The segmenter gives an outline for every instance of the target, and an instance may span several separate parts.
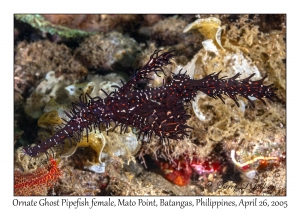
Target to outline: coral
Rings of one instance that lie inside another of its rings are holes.
[[[204,48],[200,50],[188,64],[184,67],[187,71],[189,75],[198,78],[208,75],[214,72],[219,72],[221,71],[227,75],[230,76],[236,75],[238,73],[245,75],[251,75],[255,72],[254,78],[257,79],[260,77],[260,72],[253,62],[248,57],[244,55],[242,51],[245,49],[241,47],[228,50],[223,48],[222,37],[226,36],[224,33],[224,26],[221,27],[221,22],[216,18],[211,18],[204,19],[199,19],[190,24],[185,28],[184,32],[188,32],[193,29],[196,30],[196,29],[207,39],[202,42]],[[200,35],[198,39],[201,39]]]
[[[204,102],[199,101],[198,104],[200,110],[202,114],[203,119],[200,120],[204,127],[208,127],[207,136],[204,134],[201,135],[203,139],[210,139],[216,141],[220,141],[226,138],[238,136],[241,139],[246,138],[246,139],[258,137],[264,130],[269,129],[273,127],[278,127],[279,124],[285,125],[285,111],[284,107],[274,104],[272,108],[266,109],[261,105],[256,108],[260,111],[248,110],[244,112],[243,108],[239,108],[235,107],[234,103],[227,101],[227,108],[221,105],[216,103],[216,101]],[[248,114],[252,115],[251,119],[247,118]],[[279,115],[278,113],[282,113],[284,115]]]
[[[147,26],[152,26],[158,22],[163,18],[163,15],[159,14],[145,14],[144,16],[143,14],[143,18],[145,22],[146,27]]]
[[[268,80],[274,83],[278,89],[278,97],[285,102],[286,78],[286,69],[285,64],[286,54],[285,31],[270,31],[270,33],[261,33],[258,26],[254,26],[248,23],[241,26],[237,25],[231,25],[229,30],[221,30],[222,33],[215,35],[219,38],[214,39],[215,45],[225,49],[226,50],[216,50],[213,54],[205,52],[212,48],[206,47],[206,51],[204,50],[198,52],[193,59],[194,65],[189,64],[193,68],[195,68],[194,77],[197,78],[211,73],[222,70],[224,72],[228,75],[232,75],[236,72],[247,71],[247,74],[256,73],[256,76],[263,75],[268,75]],[[206,19],[199,19],[185,28],[185,32],[191,29],[197,29],[202,33],[206,34],[207,32],[203,30],[202,22],[213,19],[216,23],[216,18],[211,17]],[[220,20],[218,25],[220,31]],[[203,35],[207,37],[212,38],[206,35]]]
[[[231,158],[231,160],[235,168],[239,171],[247,178],[253,178],[263,171],[273,166],[277,166],[281,164],[285,161],[286,147],[285,132],[285,128],[279,125],[275,127],[273,123],[270,123],[270,127],[266,127],[258,129],[256,126],[254,127],[255,131],[246,131],[248,135],[241,138],[237,137],[236,138],[224,141],[223,144],[224,149]]]
[[[101,163],[101,156],[102,152],[105,147],[107,141],[103,134],[98,131],[94,131],[89,134],[88,137],[83,135],[81,140],[77,143],[77,147],[89,147],[95,151],[96,152],[97,152],[98,161]]]
[[[72,101],[74,101],[78,98],[83,94],[83,95],[87,94],[91,95],[91,93],[94,89],[95,84],[94,82],[90,82],[88,83],[72,84],[64,88],[67,92],[69,97]]]
[[[15,47],[15,73],[14,71],[15,84],[19,90],[20,89],[22,93],[30,88],[35,87],[39,84],[41,79],[45,77],[48,72],[53,71],[56,78],[64,77],[64,80],[72,82],[77,82],[83,79],[87,74],[87,70],[79,61],[75,60],[69,48],[63,44],[59,45],[46,40],[42,41],[38,41],[30,43],[24,42],[19,42]]]
[[[109,73],[107,74],[102,76],[98,75],[89,75],[88,77],[88,81],[92,81],[90,83],[94,84],[94,87],[90,95],[92,97],[100,96],[101,98],[105,98],[106,96],[104,92],[102,90],[109,94],[110,93],[116,90],[116,86],[121,86],[122,84],[121,80],[124,81],[126,77],[124,79],[124,76],[117,73]]]
[[[280,165],[279,167],[275,167],[270,170],[267,170],[261,173],[261,175],[256,177],[252,180],[242,181],[236,183],[232,181],[229,181],[223,184],[218,186],[216,190],[212,191],[209,187],[204,189],[203,195],[224,196],[239,196],[243,195],[262,196],[286,196],[286,174],[285,165]]]
[[[175,184],[180,186],[184,186],[190,183],[192,176],[198,176],[205,177],[218,174],[222,172],[224,167],[221,158],[221,153],[217,159],[217,155],[211,154],[204,158],[200,158],[196,153],[192,154],[182,153],[184,154],[176,158],[172,157],[170,161],[158,160],[158,163],[166,179]]]
[[[28,78],[30,76],[35,76],[38,78],[44,77],[46,73],[52,70],[59,75],[65,73],[73,74],[77,73],[80,78],[86,75],[87,71],[79,62],[74,59],[69,48],[63,44],[55,44],[46,40],[44,41],[39,41],[30,43],[24,42],[19,42],[15,49],[16,54],[15,59],[15,65],[20,66],[22,69],[21,73],[25,72]]]
[[[223,48],[220,39],[222,31],[226,28],[225,27],[221,27],[221,22],[218,18],[212,17],[204,19],[198,19],[194,22],[185,27],[185,28],[183,31],[184,33],[189,31],[193,29],[197,29],[204,37],[207,41],[208,39],[213,40],[214,45],[218,47],[217,48],[221,49]]]
[[[80,21],[84,19],[83,15],[46,15],[22,14],[17,14],[16,13],[15,18],[21,21],[31,25],[31,26],[40,30],[43,32],[46,32],[52,34],[56,34],[63,37],[69,38],[73,38],[90,35],[89,34],[89,33],[85,31],[71,28],[66,26],[57,24],[60,20],[64,20],[69,19],[69,23],[70,22],[76,26],[79,25]]]
[[[155,187],[151,182],[147,182],[146,184],[143,182],[139,182],[136,184],[134,184],[128,180],[114,178],[110,183],[107,188],[107,190],[111,195],[120,196],[125,196],[144,195],[163,195],[165,196],[169,194],[166,190],[160,189]]]
[[[14,195],[17,196],[22,196],[43,195],[47,195],[48,190],[54,186],[61,176],[61,172],[59,168],[57,167],[57,163],[54,159],[50,158],[49,162],[47,165],[40,167],[35,171],[31,173],[22,173],[21,171],[17,170],[14,171],[14,190],[15,188]]]
[[[128,165],[131,161],[136,162],[134,157],[138,152],[141,146],[141,142],[137,141],[137,137],[131,132],[131,128],[127,133],[122,134],[118,134],[121,132],[117,128],[116,131],[107,133],[106,135],[105,131],[100,132],[98,131],[91,131],[88,136],[88,140],[84,133],[81,139],[78,143],[75,142],[71,143],[75,145],[71,146],[69,141],[65,142],[64,149],[61,155],[65,157],[69,157],[75,153],[76,149],[81,148],[88,147],[95,151],[97,159],[92,161],[88,161],[84,164],[84,168],[93,171],[97,173],[102,173],[106,171],[106,167],[113,161],[123,165],[125,161]]]
[[[46,112],[50,111],[54,109],[59,111],[61,113],[59,114],[62,118],[66,117],[63,111],[61,111],[62,107],[68,107],[65,105],[75,101],[83,94],[88,94],[92,97],[100,96],[101,98],[105,98],[106,96],[102,89],[108,94],[115,91],[116,87],[111,86],[118,86],[122,85],[121,80],[124,80],[124,77],[119,74],[115,73],[109,73],[103,76],[97,75],[93,75],[91,74],[87,75],[87,82],[83,83],[76,83],[70,84],[69,82],[63,81],[61,77],[55,79],[53,72],[49,72],[46,76],[46,81],[43,81],[38,87],[36,91],[41,91],[39,92],[46,93],[42,90],[45,90],[51,93],[49,102],[46,105],[44,111]],[[59,103],[64,103],[60,106]],[[66,93],[68,97],[64,94],[62,93]]]
[[[46,155],[43,155],[45,156],[34,159],[33,159],[25,155],[21,147],[19,147],[15,152],[14,158],[15,166],[16,169],[19,169],[25,173],[32,173],[38,169],[40,166],[41,168],[43,164],[42,164],[46,159],[47,158]]]
[[[118,32],[114,31],[106,34],[98,34],[85,38],[84,40],[76,50],[77,57],[82,60],[83,63],[90,68],[100,68],[118,70],[123,70],[130,67],[131,69],[133,62],[137,59],[137,55],[141,52],[141,48],[135,40]]]
[[[184,37],[181,32],[183,31],[184,27],[187,23],[182,19],[177,17],[170,17],[158,22],[152,27],[151,36],[150,38],[156,42],[159,45],[165,46],[177,44],[184,39]],[[174,26],[175,27],[170,27],[170,25]]]
[[[259,29],[261,32],[268,33],[273,30],[284,30],[285,26],[286,19],[286,15],[284,14],[260,14],[259,17]]]
[[[44,113],[39,119],[38,121],[38,125],[39,127],[50,128],[48,127],[53,128],[55,126],[62,124],[63,122],[59,116],[57,111],[56,110],[52,110],[52,111]]]
[[[178,55],[184,55],[185,59],[181,58],[181,60],[189,59],[194,55],[194,51],[199,49],[201,46],[201,41],[197,35],[192,33],[187,34],[183,34],[182,32],[187,23],[183,18],[174,16],[163,19],[151,27],[150,40],[156,43],[157,46],[172,46],[172,48],[178,52]]]
[[[92,160],[93,161],[88,161],[84,164],[84,168],[93,171],[97,173],[101,173],[105,172],[105,165],[108,165],[113,158],[116,161],[120,162],[121,166],[125,162],[135,161],[134,157],[138,152],[141,146],[141,142],[137,140],[136,135],[132,133],[130,127],[126,133],[120,134],[120,129],[118,128],[111,132],[110,131],[107,135],[103,127],[102,131],[96,130],[91,130],[88,135],[88,139],[85,133],[81,136],[80,142],[76,142],[72,140],[66,141],[62,147],[58,147],[50,152],[54,155],[58,154],[62,157],[69,157],[75,153],[78,148],[83,148],[88,147],[95,151],[97,158]],[[42,115],[38,121],[39,127],[49,128],[53,128],[58,125],[62,125],[62,120],[55,109]],[[43,139],[48,138],[50,134],[46,132],[44,137],[40,138]],[[41,131],[39,136],[44,135],[45,131]]]
[[[18,128],[16,120],[14,120],[14,146],[16,143],[21,137],[24,132],[25,131],[21,130]]]
[[[249,187],[256,196],[259,195],[263,195],[282,196],[286,196],[286,164],[282,163],[278,167],[274,167],[271,169],[262,171],[260,175],[261,176],[256,176],[253,181],[253,183],[251,183]]]
[[[285,31],[279,31],[275,30],[268,33],[261,33],[258,26],[245,25],[239,28],[232,26],[226,33],[226,40],[224,43],[224,48],[233,48],[230,46],[238,46],[247,49],[247,54],[264,75],[268,74],[269,80],[274,82],[274,83],[278,89],[278,96],[281,100],[285,102],[286,98],[286,62],[285,64],[286,56],[286,35]]]
[[[254,157],[253,159],[243,163],[240,163],[236,160],[235,155],[235,150],[232,150],[231,153],[231,159],[232,161],[239,170],[240,170],[248,177],[253,179],[256,174],[256,170],[260,170],[264,169],[269,168],[275,165],[279,165],[279,163],[280,157],[272,156],[267,157],[261,156]]]
[[[105,188],[109,180],[107,173],[101,174],[96,173],[84,170],[83,166],[87,161],[87,157],[91,155],[90,151],[85,150],[81,150],[75,155],[69,158],[63,158],[60,163],[61,169],[64,173],[63,173],[61,178],[60,183],[54,190],[56,195],[61,196],[91,196],[95,196],[100,194],[102,190],[101,188]]]
[[[188,139],[176,143],[170,142],[170,147],[168,151],[163,147],[158,147],[158,142],[152,139],[150,144],[144,145],[143,149],[145,154],[149,154],[155,159],[160,158],[175,160],[187,151],[194,152],[202,157],[208,157],[211,152],[215,147],[216,143],[222,141],[226,147],[227,155],[230,156],[230,151],[228,146],[234,142],[233,138],[238,138],[241,144],[238,151],[249,157],[241,161],[246,162],[253,158],[262,156],[280,158],[285,152],[285,142],[279,139],[284,139],[286,119],[285,105],[271,103],[266,107],[259,103],[256,105],[256,109],[247,109],[246,101],[241,101],[241,107],[236,107],[231,99],[226,99],[225,106],[217,101],[208,97],[199,92],[193,103],[192,101],[192,107],[194,112],[188,112],[192,115],[187,125],[195,128]],[[204,76],[220,70],[228,75],[233,75],[238,72],[242,72],[246,75],[256,74],[256,79],[260,78],[260,75],[267,73],[263,69],[256,66],[257,62],[250,59],[246,53],[252,52],[244,44],[235,48],[229,46],[224,38],[228,39],[225,31],[222,31],[223,35],[219,37],[217,43],[221,43],[221,48],[215,47],[216,51],[212,52],[205,47],[196,54],[190,63],[182,68],[186,70],[188,75],[192,75],[196,78],[200,78]],[[260,145],[253,151],[247,145],[252,143]],[[272,165],[272,161],[268,162],[264,162],[256,167],[263,168],[263,166]],[[257,151],[264,151],[273,150],[278,152],[271,154]],[[174,72],[177,73],[182,67],[179,66]],[[280,130],[275,131],[273,127],[280,128]],[[237,149],[237,147],[230,146],[231,149]],[[276,80],[281,79],[277,74]],[[241,175],[247,174],[246,170]],[[270,77],[269,81],[274,81]],[[272,138],[274,142],[269,142]]]
[[[82,35],[90,34],[88,32],[108,32],[114,29],[120,25],[128,29],[135,24],[135,23],[139,15],[129,14],[113,14],[115,15],[109,14],[65,14],[54,15],[50,14],[45,14],[41,15],[45,20],[50,22],[54,27],[61,28],[67,28],[71,31],[77,32],[79,30],[85,31]],[[77,36],[82,34],[74,34],[73,36],[77,35]]]
[[[44,80],[39,84],[29,98],[27,98],[25,108],[25,112],[33,118],[35,119],[39,118],[42,114],[43,113],[43,109],[46,105],[48,102],[52,103],[56,102],[54,101],[53,100],[65,100],[66,98],[67,97],[63,96],[67,94],[62,90],[65,85],[69,84],[70,81],[66,80],[65,76],[63,75],[62,75],[57,78],[54,71],[49,71],[46,75]]]
[[[45,98],[43,94],[35,93],[33,93],[30,98],[28,98],[26,102],[25,109],[26,114],[30,115],[31,117],[35,119],[39,118],[42,114],[43,113],[42,109],[45,105],[47,101],[47,98],[45,101]]]
[[[131,128],[127,134],[119,135],[120,131],[118,128],[113,132],[109,132],[108,136],[103,128],[103,133],[101,133],[97,130],[89,133],[88,142],[85,133],[82,137],[79,143],[72,141],[65,142],[64,146],[51,151],[51,154],[55,155],[60,154],[61,156],[68,157],[74,154],[77,148],[88,147],[92,148],[97,154],[97,158],[91,162],[89,160],[86,164],[86,169],[88,169],[102,174],[105,169],[104,162],[101,163],[102,150],[103,150],[105,144],[106,146],[103,156],[108,164],[110,157],[124,156],[120,160],[121,162],[134,160],[132,155],[136,154],[140,144],[136,139],[135,135],[131,133]],[[40,110],[39,115],[43,114],[38,121],[38,126],[44,128],[50,128],[49,132],[42,130],[39,132],[39,136],[42,141],[52,135],[55,127],[62,124],[62,118],[68,119],[68,117],[64,111],[69,109],[66,105],[57,103],[57,93],[56,89],[63,89],[67,84],[60,82],[61,78],[55,78],[54,73],[50,71],[46,76],[46,80],[41,83],[37,88],[40,92],[41,100],[49,100],[48,102],[40,103],[36,102],[27,106],[26,110],[31,109],[35,111]],[[109,93],[114,91],[116,87],[111,87],[111,85],[121,85],[120,81],[121,77],[115,73],[111,73],[105,76],[90,75],[88,79],[92,82],[81,84],[75,84],[65,87],[70,96],[69,100],[65,99],[66,103],[70,103],[75,97],[76,99],[83,93],[87,93],[94,97],[98,96],[105,97],[105,94],[100,90],[102,89]],[[28,100],[33,98],[38,93],[34,93]],[[55,88],[58,84],[60,88]],[[47,93],[51,96],[47,97],[46,93]],[[108,143],[106,144],[106,139],[108,139]],[[39,105],[38,109],[35,107]]]
[[[158,195],[169,196],[180,195],[178,196],[187,195],[197,195],[198,186],[192,185],[179,186],[172,183],[156,172],[157,170],[156,168],[145,170],[144,170],[140,164],[131,162],[130,165],[124,165],[124,168],[118,167],[112,167],[109,169],[110,173],[110,181],[104,193],[107,195],[131,196],[136,195]]]
[[[190,181],[191,176],[192,174],[192,170],[190,166],[188,164],[186,160],[176,160],[175,158],[173,165],[166,162],[160,162],[160,167],[164,174],[165,174],[165,178],[175,184],[181,186],[187,185]]]
[[[113,131],[107,135],[106,134],[107,142],[107,146],[103,150],[102,158],[107,158],[107,156],[114,157],[122,156],[122,163],[123,161],[127,162],[128,165],[130,161],[135,161],[135,160],[134,156],[138,153],[141,146],[141,142],[137,140],[137,135],[133,134],[130,128],[128,128],[128,131],[122,134],[120,134],[120,129],[122,128],[117,128],[114,133]]]
[[[285,103],[286,66],[286,27],[285,23],[286,15],[271,15],[272,19],[269,15],[237,15],[233,18],[237,20],[231,21],[230,20],[234,15],[216,15],[216,17],[220,18],[223,23],[227,23],[228,25],[222,34],[221,39],[223,47],[228,51],[237,52],[238,49],[243,52],[245,56],[250,58],[255,66],[257,66],[261,73],[265,75],[268,75],[270,80],[274,81],[274,83],[279,88],[278,97]],[[205,15],[201,15],[201,17],[206,17]]]
[[[214,141],[220,141],[231,136],[239,135],[241,139],[259,132],[256,128],[269,127],[271,123],[276,121],[285,124],[285,120],[284,107],[274,105],[268,110],[261,110],[264,114],[254,117],[249,121],[245,115],[246,102],[241,102],[242,106],[239,108],[233,105],[230,101],[226,100],[226,107],[218,103],[212,99],[208,99],[203,94],[199,93],[192,105],[194,113],[201,122],[201,126],[196,120],[191,120],[189,125],[200,128],[200,130],[192,133],[195,138],[199,138],[203,141],[207,141],[210,139]],[[260,77],[261,73],[252,60],[243,54],[242,49],[236,49],[230,48],[230,50],[226,40],[223,47],[214,52],[209,52],[205,48],[201,50],[196,54],[191,62],[183,68],[187,70],[187,74],[192,75],[196,78],[204,76],[220,70],[228,75],[233,75],[238,72],[242,72],[246,75],[250,75],[254,73],[257,79]],[[203,32],[203,22],[207,21],[211,24],[209,20],[213,19],[215,23],[217,18],[197,19],[192,25],[187,26],[187,30],[193,27]],[[216,25],[215,34],[220,28],[220,22]],[[205,130],[202,130],[202,126],[208,129],[207,136]],[[227,37],[227,31],[222,37]],[[215,42],[221,43],[221,36],[218,41]],[[278,116],[278,112],[283,113],[283,115]],[[252,111],[257,112],[250,109],[247,113]],[[268,123],[268,118],[272,121]]]
[[[14,92],[15,96],[14,99],[15,103],[21,102],[23,98],[22,95],[25,91],[27,83],[25,79],[24,78],[22,79],[23,76],[25,72],[19,72],[23,69],[19,66],[15,66],[14,75]]]
[[[227,26],[227,29],[233,26],[241,27],[245,25],[250,25],[254,26],[255,25],[259,26],[259,30],[264,33],[269,33],[270,31],[279,30],[285,30],[286,26],[286,15],[284,14],[213,14],[215,15],[207,14],[203,14],[195,16],[198,18],[204,19],[209,18],[218,18],[223,24]]]

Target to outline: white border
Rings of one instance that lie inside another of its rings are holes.
[[[0,204],[3,209],[9,209],[5,207],[12,207],[13,196],[13,189],[12,185],[13,177],[13,163],[12,159],[13,149],[13,64],[13,14],[16,13],[135,13],[139,14],[144,13],[168,13],[172,14],[181,13],[188,13],[192,14],[203,13],[222,13],[287,13],[287,27],[288,31],[287,36],[287,76],[288,92],[287,97],[288,101],[287,120],[287,143],[288,147],[287,154],[288,165],[287,176],[287,197],[266,197],[270,200],[288,200],[288,208],[292,209],[298,205],[299,199],[299,165],[297,157],[300,147],[297,130],[299,130],[297,120],[299,113],[300,107],[298,102],[300,86],[299,77],[300,65],[296,62],[300,60],[298,51],[299,49],[299,34],[298,30],[299,26],[299,17],[296,4],[286,1],[257,0],[245,1],[238,0],[230,1],[219,0],[211,1],[192,1],[188,0],[182,1],[164,1],[160,0],[144,1],[130,1],[126,0],[122,1],[63,1],[53,0],[49,1],[33,0],[24,0],[4,1],[0,2],[1,20],[1,45],[0,49],[1,55],[1,64],[0,68],[1,76],[1,106],[0,110],[1,122],[1,177]],[[197,197],[173,197],[174,200],[193,200]],[[226,199],[240,200],[240,197],[225,197]],[[222,199],[223,197],[212,197],[215,199]],[[131,197],[131,199],[138,199],[138,197]],[[54,207],[42,207],[49,209]],[[156,197],[157,200],[162,197]]]

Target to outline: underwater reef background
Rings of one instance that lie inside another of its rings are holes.
[[[205,14],[197,15],[187,14],[173,15],[153,14],[145,15],[129,14],[57,15],[15,14],[14,19],[14,139],[15,195],[221,195],[286,195],[286,14],[216,14]],[[51,159],[45,153],[34,159],[24,154],[22,146],[37,144],[51,137],[57,127],[64,123],[63,119],[67,119],[65,111],[70,110],[72,102],[77,102],[81,93],[87,93],[92,97],[106,97],[105,93],[115,91],[115,86],[122,86],[121,79],[126,82],[136,70],[142,68],[156,49],[164,52],[173,50],[176,55],[172,60],[172,64],[164,67],[164,73],[153,74],[150,81],[137,88],[162,86],[164,82],[168,82],[173,73],[178,73],[182,68],[191,78],[200,79],[212,73],[221,71],[220,76],[231,77],[240,72],[242,80],[254,73],[253,81],[266,77],[264,84],[275,84],[277,96],[273,102],[266,100],[267,106],[258,100],[254,100],[254,108],[247,101],[239,97],[239,108],[233,100],[225,96],[225,103],[209,97],[199,91],[194,101],[186,105],[186,113],[192,116],[188,121],[188,125],[194,128],[189,137],[179,141],[171,140],[168,146],[154,136],[138,140],[138,131],[132,126],[122,132],[120,125],[113,130],[114,125],[94,130],[88,134],[88,141],[84,131],[80,143],[66,140],[65,144],[50,151]]]

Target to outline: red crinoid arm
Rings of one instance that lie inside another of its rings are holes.
[[[19,171],[20,170],[15,170],[14,175],[14,185],[15,195],[18,196],[40,195],[45,195],[50,188],[55,185],[57,181],[58,181],[62,174],[61,170],[58,168],[57,163],[51,156],[50,159],[48,163],[47,164],[40,167],[35,171],[32,173],[27,173],[25,174]]]

